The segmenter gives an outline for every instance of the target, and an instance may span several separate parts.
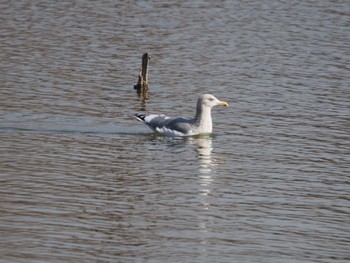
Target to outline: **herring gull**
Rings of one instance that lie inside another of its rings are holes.
[[[198,98],[196,110],[196,114],[194,118],[173,118],[163,115],[164,114],[159,115],[151,114],[152,115],[139,114],[135,114],[137,119],[145,124],[154,131],[158,133],[162,134],[166,136],[191,136],[201,134],[208,134],[212,132],[212,124],[211,111],[212,107],[217,105],[227,107],[229,103],[219,100],[211,94],[205,94]]]

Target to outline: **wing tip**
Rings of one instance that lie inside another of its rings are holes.
[[[137,113],[133,116],[135,116],[137,120],[144,122],[145,122],[146,115],[144,114]]]

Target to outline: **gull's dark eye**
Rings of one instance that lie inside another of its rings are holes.
[[[209,98],[207,99],[212,102],[212,101],[215,99],[211,97]]]

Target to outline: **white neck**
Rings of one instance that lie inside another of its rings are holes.
[[[211,111],[211,107],[209,107],[202,105],[197,105],[197,109],[195,118],[195,122],[197,125],[198,133],[211,133],[212,131],[212,124]]]

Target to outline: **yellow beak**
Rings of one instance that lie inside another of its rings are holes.
[[[227,107],[229,106],[227,102],[221,101],[220,102],[219,101],[217,105]]]

